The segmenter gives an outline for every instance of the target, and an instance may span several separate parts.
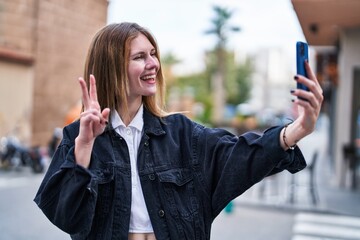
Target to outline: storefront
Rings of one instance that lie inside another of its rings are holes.
[[[359,176],[354,175],[353,172],[360,176],[359,164],[360,153],[359,134],[360,87],[360,1],[356,0],[292,0],[293,6],[298,18],[305,37],[310,46],[314,48],[317,53],[317,75],[322,84],[329,87],[324,93],[329,94],[330,101],[325,102],[331,120],[330,137],[329,142],[330,146],[329,159],[332,163],[337,185],[355,188],[359,185]],[[353,151],[348,152],[349,149]]]

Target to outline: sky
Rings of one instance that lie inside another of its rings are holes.
[[[153,33],[159,45],[161,54],[172,52],[178,59],[182,60],[180,64],[176,66],[175,73],[180,74],[185,74],[202,70],[204,66],[203,59],[203,55],[206,50],[212,49],[215,45],[215,36],[203,34],[212,27],[211,20],[214,16],[213,5],[224,7],[234,12],[230,23],[241,28],[240,32],[231,34],[228,43],[227,47],[245,55],[251,53],[264,49],[271,48],[280,48],[285,49],[291,53],[295,53],[295,47],[296,41],[305,41],[301,28],[290,0],[170,0],[110,0],[108,11],[108,23],[128,21],[126,22],[135,22],[148,29]]]

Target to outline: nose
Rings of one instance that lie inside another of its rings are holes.
[[[149,56],[146,62],[146,66],[145,66],[147,69],[158,68],[159,63],[158,59],[154,56]]]

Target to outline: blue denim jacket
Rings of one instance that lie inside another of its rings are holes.
[[[189,239],[194,240],[210,238],[211,225],[214,219],[230,201],[267,176],[286,169],[294,173],[304,168],[306,164],[302,154],[298,148],[286,152],[280,147],[279,136],[282,127],[274,127],[267,130],[261,136],[254,133],[247,133],[239,137],[235,136],[224,130],[207,128],[192,121],[180,114],[171,115],[161,120],[144,109],[144,133],[140,144],[138,156],[138,168],[145,201],[157,240],[174,239]],[[50,221],[77,240],[90,239],[99,240],[128,239],[131,202],[131,176],[129,154],[125,140],[109,125],[101,135],[96,138],[92,153],[90,167],[85,169],[75,163],[74,150],[74,141],[79,131],[79,121],[64,128],[62,140],[52,160],[51,164],[34,200]]]

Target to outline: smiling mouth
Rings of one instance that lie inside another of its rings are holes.
[[[140,78],[142,81],[155,81],[156,75],[155,74],[153,75],[147,75]]]

